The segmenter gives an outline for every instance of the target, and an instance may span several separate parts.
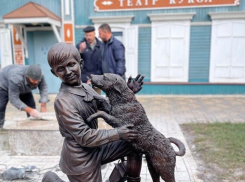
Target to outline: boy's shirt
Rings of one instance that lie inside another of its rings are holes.
[[[93,89],[86,84],[81,84],[81,86],[69,86],[62,83],[61,86],[60,91],[55,101],[55,110],[57,119],[59,124],[59,128],[61,135],[65,138],[61,154],[60,165],[61,170],[65,173],[69,175],[74,175],[83,174],[96,167],[99,162],[99,154],[100,146],[109,143],[113,141],[119,140],[117,129],[106,130],[102,130],[98,129],[97,120],[91,121],[90,123],[86,123],[86,119],[91,115],[97,112],[97,105],[96,101],[93,97],[94,95],[98,95]]]

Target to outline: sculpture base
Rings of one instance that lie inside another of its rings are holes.
[[[42,117],[44,120],[35,119],[31,118],[18,118],[11,121],[5,121],[6,125],[4,128],[8,133],[9,149],[12,155],[39,155],[37,156],[46,155],[60,155],[61,149],[63,143],[63,139],[59,131],[58,123],[54,113],[42,113]]]
[[[6,120],[5,122],[4,129],[0,130],[0,150],[10,150],[11,155],[29,155],[34,156],[60,155],[64,138],[60,135],[58,123],[56,119],[55,113],[40,113],[42,118],[41,120],[32,118],[20,117],[13,118],[12,120]],[[100,119],[98,124],[100,129],[107,129],[112,128],[105,123],[102,119]]]

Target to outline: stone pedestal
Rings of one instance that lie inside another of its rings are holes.
[[[43,120],[31,118],[27,118],[22,116],[12,116],[12,119],[5,121],[4,129],[0,131],[0,150],[10,150],[12,155],[30,155],[34,156],[49,155],[60,155],[64,138],[60,135],[58,123],[56,119],[55,113],[40,113]],[[111,127],[105,123],[102,119],[99,119],[99,129],[110,129]]]
[[[9,142],[8,131],[4,129],[0,129],[0,150],[9,150]]]
[[[6,121],[6,125],[8,123],[4,128],[8,131],[9,145],[10,150],[12,155],[35,155],[39,156],[44,155],[60,155],[61,150],[63,142],[63,139],[59,131],[58,123],[54,113],[41,113],[42,120],[38,119],[30,118],[16,118],[11,121]]]

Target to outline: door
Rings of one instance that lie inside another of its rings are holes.
[[[48,92],[51,93],[58,93],[60,87],[60,83],[61,83],[60,79],[55,76],[51,73],[47,58],[47,54],[49,50],[53,45],[57,43],[57,40],[52,31],[35,31],[37,32],[33,32],[33,36],[34,56],[34,60],[29,60],[31,61],[29,62],[33,61],[33,64],[39,64],[41,67],[45,77],[48,87]]]
[[[138,72],[138,26],[134,26],[132,25],[128,27],[127,27],[123,30],[118,30],[115,28],[113,29],[112,27],[112,33],[114,37],[121,41],[125,48],[125,61],[126,71],[125,76],[126,74],[126,79],[130,76],[132,76],[134,78],[137,76]]]
[[[190,28],[190,21],[174,21],[172,22],[168,21],[163,22],[152,22],[152,48],[151,53],[152,57],[151,64],[151,81],[157,81],[170,82],[174,81],[179,82],[188,82],[189,54],[189,50]]]
[[[12,57],[11,40],[11,34],[9,29],[0,29],[0,68],[3,68],[7,66],[8,65],[14,64],[13,63]]]
[[[132,76],[134,78],[137,76],[138,72],[138,26],[134,26],[132,25],[130,26],[125,28],[125,30],[119,31],[112,31],[113,36],[123,43],[123,44],[125,48],[125,61],[126,71],[125,76],[126,74],[126,79],[130,76]]]

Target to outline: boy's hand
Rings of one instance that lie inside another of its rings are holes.
[[[127,83],[128,86],[135,94],[141,90],[142,88],[144,76],[141,76],[141,74],[138,74],[136,78],[132,81],[132,77],[130,76]]]
[[[117,129],[119,134],[119,138],[123,140],[125,140],[129,142],[138,138],[138,134],[137,130],[135,130],[133,129],[134,125],[132,124],[128,124],[130,125],[125,125],[118,128]]]

